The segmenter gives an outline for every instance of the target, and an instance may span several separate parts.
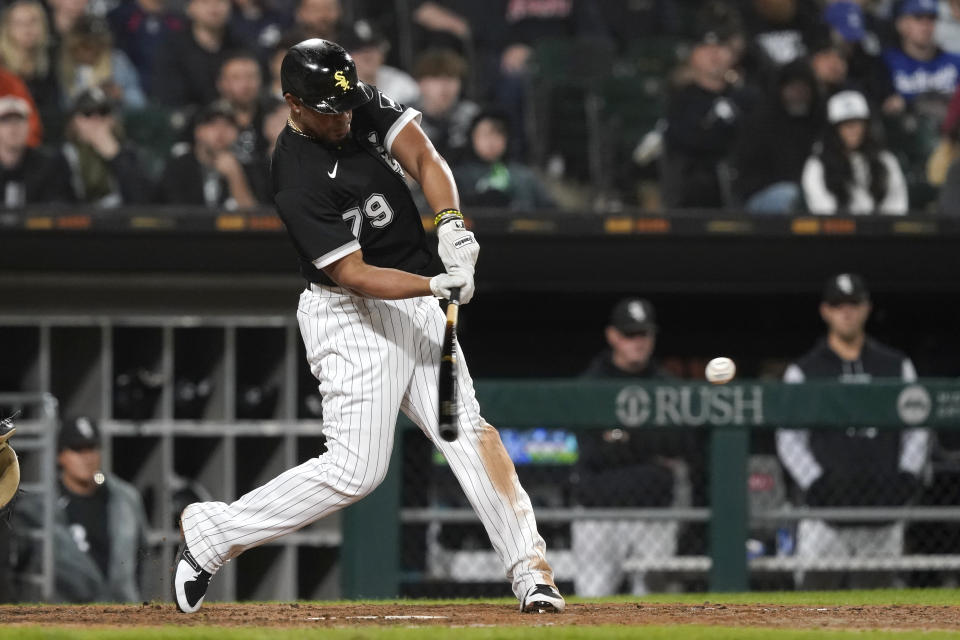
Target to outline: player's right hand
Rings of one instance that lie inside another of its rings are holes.
[[[460,303],[466,303],[473,294],[473,277],[461,270],[457,270],[456,272],[442,273],[435,276],[430,279],[430,289],[437,298],[450,299],[451,288],[457,287],[461,289],[460,298]],[[469,294],[468,298],[465,294]]]

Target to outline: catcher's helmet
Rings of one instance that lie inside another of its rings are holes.
[[[374,92],[369,85],[359,81],[354,61],[340,45],[323,39],[316,38],[303,41],[290,48],[283,59],[281,69],[281,80],[282,92],[294,95],[310,108],[321,113],[330,114],[341,113],[360,106],[372,98]]]

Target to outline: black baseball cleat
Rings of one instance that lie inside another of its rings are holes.
[[[521,613],[561,613],[565,608],[565,601],[558,591],[555,586],[544,584],[537,584],[528,592],[521,603],[520,608]]]
[[[173,598],[178,610],[183,613],[194,613],[199,610],[203,602],[212,574],[202,569],[196,561],[184,542],[181,548],[174,566],[173,577]]]

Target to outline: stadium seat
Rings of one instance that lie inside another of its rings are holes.
[[[676,38],[668,36],[637,39],[631,43],[617,63],[616,73],[646,76],[659,76],[665,79],[683,56],[684,44]]]
[[[543,167],[551,156],[560,155],[564,161],[566,176],[589,181],[597,178],[598,121],[596,111],[598,96],[604,81],[612,72],[615,58],[613,44],[607,40],[589,39],[544,39],[536,44],[531,62],[530,137],[534,163]]]
[[[621,73],[606,79],[602,87],[601,126],[602,137],[601,142],[603,165],[601,188],[606,191],[612,189],[632,200],[637,180],[641,178],[656,178],[642,173],[632,160],[633,151],[645,135],[656,127],[658,120],[664,116],[667,84],[666,76],[661,73],[626,73],[630,67],[620,67]],[[645,171],[655,173],[655,164]]]
[[[932,118],[909,114],[901,117],[885,119],[884,125],[888,141],[888,147],[897,157],[901,165],[907,184],[911,211],[923,211],[937,200],[937,189],[928,183],[926,170],[928,159],[935,149],[940,139],[939,122]]]
[[[142,151],[142,158],[146,170],[151,179],[158,179],[163,170],[163,166],[170,153],[170,149],[177,140],[178,132],[172,121],[173,112],[165,108],[153,105],[149,105],[141,109],[125,111],[123,115],[124,129],[128,138]]]

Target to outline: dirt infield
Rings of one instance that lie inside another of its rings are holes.
[[[766,605],[604,603],[570,604],[564,614],[519,614],[513,606],[486,604],[429,605],[407,604],[366,604],[346,605],[294,604],[208,604],[196,615],[181,615],[169,604],[70,606],[0,606],[0,621],[3,625],[93,627],[152,627],[164,625],[192,626],[297,627],[336,627],[434,625],[460,627],[538,625],[669,625],[684,624],[786,628],[935,630],[960,630],[960,606],[845,606],[829,607]]]

